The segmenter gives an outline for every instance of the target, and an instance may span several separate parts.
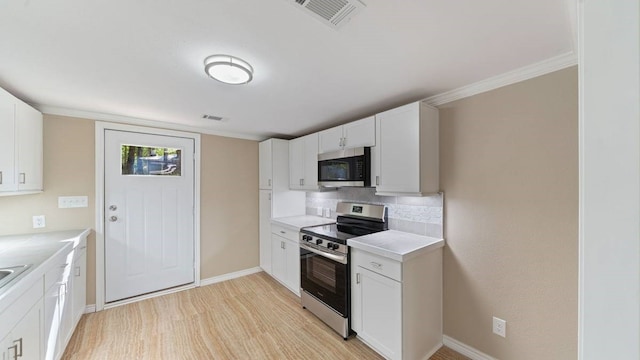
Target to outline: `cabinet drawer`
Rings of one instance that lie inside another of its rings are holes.
[[[353,248],[352,257],[353,264],[398,281],[402,281],[402,265],[400,262],[386,258],[381,256]]]
[[[79,242],[74,249],[73,254],[74,252],[73,258],[74,262],[81,256],[86,253],[87,245],[87,238],[85,237],[81,237]]]
[[[69,258],[70,253],[66,252],[55,257],[50,267],[45,274],[44,279],[44,289],[46,290],[50,288],[54,284],[63,282],[64,276],[70,272],[71,260],[73,260]]]
[[[299,240],[299,232],[293,231],[288,228],[283,227],[272,223],[271,228],[272,233],[285,238],[293,241],[297,243]]]

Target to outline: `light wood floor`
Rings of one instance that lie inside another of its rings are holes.
[[[147,300],[83,316],[63,356],[64,360],[110,359],[330,359],[382,359],[379,355],[355,338],[345,341],[309,312],[301,308],[298,298],[265,273],[258,273],[249,276]],[[444,347],[430,359],[437,360],[464,360],[468,359]]]

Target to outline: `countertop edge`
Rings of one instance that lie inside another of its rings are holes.
[[[433,239],[433,241],[426,243],[422,246],[417,247],[405,253],[399,253],[392,250],[371,244],[366,243],[366,236],[350,239],[346,242],[350,247],[375,254],[399,262],[405,262],[421,255],[438,249],[444,247],[445,243],[445,240],[441,238],[435,238],[417,235],[415,235],[429,239]]]
[[[78,245],[80,239],[89,235],[91,231],[90,227],[85,229],[79,229],[69,230],[69,232],[74,231],[79,231],[79,233],[64,240],[59,240],[63,245],[59,247],[57,251],[53,252],[49,257],[38,264],[34,264],[27,270],[18,276],[15,280],[0,291],[0,314],[8,307],[10,306],[41,277],[43,277],[53,260],[60,254],[69,251]],[[37,233],[36,235],[41,235],[47,233]]]

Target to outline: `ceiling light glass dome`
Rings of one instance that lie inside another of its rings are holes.
[[[253,77],[253,68],[249,63],[239,58],[229,55],[213,55],[206,58],[204,62],[207,75],[214,79],[224,83],[236,85],[241,84],[245,84],[251,81]]]

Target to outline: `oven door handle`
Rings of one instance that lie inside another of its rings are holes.
[[[299,243],[301,248],[309,251],[324,257],[346,265],[347,263],[347,257],[324,252],[320,250],[318,250],[303,243]]]

